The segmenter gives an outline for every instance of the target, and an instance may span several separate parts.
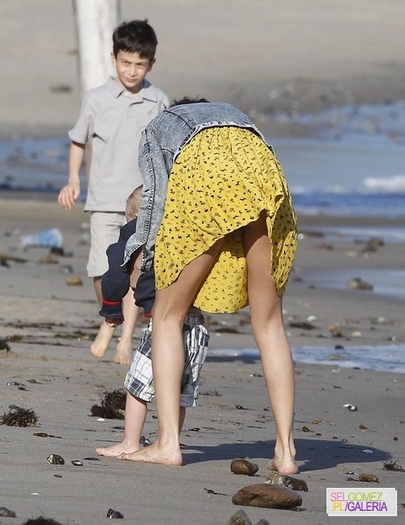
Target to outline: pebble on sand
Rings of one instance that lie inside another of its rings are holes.
[[[232,516],[228,522],[228,525],[252,525],[252,522],[244,510],[240,509]],[[264,519],[260,519],[255,525],[269,525],[268,521]]]
[[[235,458],[231,463],[230,469],[233,473],[238,474],[252,476],[258,472],[259,468],[257,464],[251,462],[247,459]]]
[[[80,276],[71,276],[66,279],[66,284],[72,286],[82,286],[83,284],[83,282]]]
[[[281,474],[276,471],[270,470],[267,479],[265,483],[270,485],[279,486],[284,486],[294,490],[303,491],[308,491],[307,483],[303,480],[293,477],[287,475]]]

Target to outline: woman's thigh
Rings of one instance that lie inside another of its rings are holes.
[[[206,252],[193,260],[181,271],[177,279],[171,284],[165,288],[156,291],[156,297],[153,311],[153,315],[183,317],[192,305],[194,300],[201,285],[215,262],[222,245],[224,239],[220,239]]]
[[[243,239],[248,275],[248,291],[250,308],[252,315],[266,318],[273,315],[275,311],[281,310],[281,300],[276,289],[275,282],[271,275],[272,253],[272,247],[267,230],[266,219],[266,212],[262,212],[258,220],[248,225],[243,228]]]

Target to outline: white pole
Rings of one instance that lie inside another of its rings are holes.
[[[107,78],[114,72],[111,60],[112,42],[112,35],[113,31],[118,24],[119,14],[118,0],[73,0],[77,29],[79,64],[79,73],[81,92],[82,95],[89,90],[106,82]]]

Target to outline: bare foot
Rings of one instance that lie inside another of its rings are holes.
[[[91,345],[90,350],[93,355],[99,358],[103,357],[106,351],[113,336],[115,328],[110,326],[104,321],[101,325],[98,333],[95,339]]]
[[[173,465],[178,466],[182,465],[182,457],[180,449],[169,447],[160,447],[157,442],[136,452],[130,453],[123,453],[118,456],[118,459],[122,460],[126,460],[167,465]]]
[[[278,460],[275,456],[269,463],[269,470],[274,470],[281,474],[291,475],[292,474],[296,474],[299,472],[298,467],[294,459],[290,456],[285,456],[282,460]]]
[[[128,445],[123,442],[112,445],[112,446],[108,447],[96,448],[96,453],[101,456],[111,457],[116,458],[123,454],[130,454],[135,453],[139,448],[139,444],[137,448],[137,446],[132,444],[128,444]]]
[[[127,365],[131,364],[132,358],[132,350],[128,351],[129,352],[124,352],[117,350],[117,352],[113,359],[114,363],[115,363],[123,365]]]
[[[132,330],[129,337],[127,330],[124,330],[125,322],[123,328],[123,332],[118,342],[116,350],[116,354],[114,358],[114,362],[118,364],[122,364],[127,365],[131,363],[133,355],[132,346],[133,331]]]

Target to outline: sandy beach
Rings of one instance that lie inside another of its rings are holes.
[[[126,368],[113,363],[114,346],[100,362],[90,354],[89,347],[100,321],[92,287],[85,273],[88,234],[85,217],[79,207],[69,214],[46,200],[0,200],[2,265],[0,269],[1,295],[0,339],[8,345],[0,351],[1,414],[8,413],[10,404],[34,411],[38,417],[37,426],[25,428],[1,426],[1,504],[18,514],[13,523],[24,523],[24,519],[44,515],[61,523],[100,524],[110,507],[124,514],[123,523],[146,522],[158,524],[226,524],[239,507],[232,504],[231,496],[244,486],[266,481],[268,458],[274,442],[274,426],[263,383],[260,361],[253,357],[209,357],[204,368],[198,408],[189,409],[182,437],[185,466],[178,468],[157,467],[96,457],[95,447],[121,440],[123,420],[99,420],[91,415],[91,407],[101,401],[103,394],[121,388]],[[330,348],[331,366],[296,364],[297,396],[295,429],[301,478],[307,482],[310,491],[303,493],[302,512],[244,507],[252,522],[285,520],[288,511],[288,524],[326,523],[325,496],[326,487],[371,487],[367,484],[346,481],[350,473],[369,473],[379,478],[377,487],[396,487],[399,504],[404,503],[403,472],[384,470],[384,461],[404,466],[403,413],[404,375],[340,367],[338,347],[405,343],[402,301],[354,290],[334,291],[307,286],[306,273],[330,266],[352,267],[354,276],[357,264],[388,269],[400,255],[401,246],[385,245],[370,257],[346,255],[360,249],[358,245],[335,242],[328,250],[317,237],[303,236],[284,303],[286,324],[293,347],[314,346]],[[210,350],[255,348],[246,310],[231,316],[207,316],[211,337]],[[49,255],[49,249],[42,247],[21,248],[21,236],[53,226],[63,230],[65,256]],[[248,457],[260,467],[254,478],[232,474],[229,467],[233,458]],[[157,432],[153,404],[144,433],[152,441]],[[66,465],[50,465],[46,458],[51,454],[62,455]],[[384,518],[386,524],[401,524],[403,508],[399,505],[398,518]],[[66,280],[73,276],[81,278],[82,286],[68,285]],[[354,518],[346,523],[361,524],[365,518]],[[352,413],[343,405],[353,404],[359,409]],[[73,460],[80,460],[84,466],[73,466]],[[141,333],[142,324],[137,330],[135,344]],[[341,328],[335,336],[333,326]]]
[[[331,522],[325,511],[326,488],[347,487],[366,489],[396,488],[398,499],[398,517],[378,517],[376,522],[397,525],[405,520],[404,374],[343,367],[338,352],[343,347],[405,345],[404,301],[368,290],[334,289],[313,284],[317,273],[343,270],[355,279],[360,269],[379,270],[403,269],[403,244],[384,243],[369,251],[366,245],[346,238],[330,240],[318,233],[321,226],[405,226],[403,219],[299,216],[300,244],[284,302],[285,321],[292,348],[315,347],[330,349],[330,365],[296,364],[297,391],[295,433],[300,472],[296,477],[306,481],[309,491],[301,493],[303,502],[297,511],[234,506],[232,496],[243,487],[266,480],[268,463],[274,443],[274,422],[264,387],[260,361],[253,356],[232,357],[214,354],[216,350],[255,348],[247,309],[231,316],[207,315],[211,353],[204,366],[198,408],[188,410],[182,438],[185,466],[176,468],[137,464],[95,456],[96,447],[120,441],[124,421],[92,417],[91,406],[100,403],[103,393],[122,388],[126,367],[113,364],[115,342],[101,361],[88,352],[101,320],[91,281],[85,276],[88,247],[88,218],[80,205],[68,213],[57,206],[53,196],[0,191],[0,417],[14,405],[34,411],[39,418],[35,427],[0,426],[0,505],[16,513],[16,518],[0,517],[1,523],[23,524],[27,519],[45,515],[61,524],[100,525],[111,508],[124,514],[123,523],[226,525],[236,511],[243,508],[253,525],[262,519],[268,522],[311,525]],[[404,4],[399,0],[319,1],[278,3],[261,0],[253,4],[243,0],[197,3],[177,0],[168,10],[164,0],[133,2],[122,0],[122,19],[149,17],[159,36],[158,60],[150,78],[172,96],[193,92],[240,105],[261,123],[264,112],[295,107],[299,112],[353,102],[381,102],[405,98],[403,39]],[[75,120],[80,102],[75,51],[74,24],[69,1],[52,4],[43,0],[16,0],[10,5],[0,4],[0,40],[7,51],[0,59],[4,79],[0,89],[1,138],[64,136]],[[63,254],[50,254],[48,247],[22,247],[22,236],[55,227],[63,233]],[[231,460],[248,457],[260,467],[253,477],[232,474]],[[144,435],[153,440],[156,434],[155,410],[152,404]],[[295,134],[297,130],[280,126],[264,130],[274,134]],[[65,465],[48,464],[48,455],[57,453],[65,459]],[[342,521],[351,525],[369,522],[363,516],[351,516]],[[358,474],[373,474],[379,482],[357,482]],[[134,341],[135,346],[144,325],[140,323]],[[78,277],[79,285],[67,284],[72,277]]]

